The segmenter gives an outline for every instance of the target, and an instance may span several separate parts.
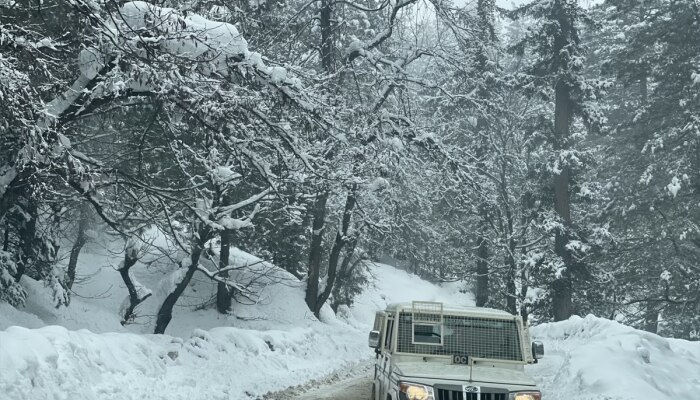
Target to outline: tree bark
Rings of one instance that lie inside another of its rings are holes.
[[[20,225],[19,232],[19,247],[20,253],[17,265],[17,271],[15,277],[16,282],[20,281],[22,276],[26,273],[28,268],[37,262],[36,239],[36,224],[38,217],[38,211],[36,201],[28,196],[26,207],[23,207],[24,213],[29,217],[24,219]]]
[[[323,229],[325,224],[326,208],[329,193],[324,189],[316,199],[313,210],[312,237],[310,249],[307,285],[305,299],[307,305],[318,318],[319,305],[318,307],[320,271],[323,251]],[[320,51],[322,67],[327,74],[332,74],[334,70],[334,50],[333,32],[331,24],[332,4],[332,0],[322,0],[321,4],[320,17],[321,42]],[[333,155],[332,150],[325,157],[330,160]]]
[[[217,282],[217,296],[216,301],[217,311],[222,314],[226,314],[231,310],[232,300],[232,293],[228,285],[222,282]],[[219,270],[229,267],[229,260],[231,240],[231,233],[227,231],[223,231],[221,234],[221,244],[219,264]],[[225,279],[229,277],[228,271],[224,271],[219,275]]]
[[[64,279],[66,288],[71,290],[74,283],[78,258],[83,247],[87,242],[86,230],[88,222],[88,209],[89,205],[85,203],[81,203],[80,208],[80,218],[78,226],[78,230],[74,244],[71,249],[69,261]]]
[[[477,240],[478,246],[477,252],[476,269],[477,276],[476,281],[476,307],[485,307],[489,298],[489,278],[488,255],[488,244],[484,232],[486,228],[485,223],[485,217],[481,216],[479,223]]]
[[[515,260],[512,253],[506,254],[506,265],[507,269],[506,278],[506,311],[512,314],[517,314],[517,304],[516,279],[516,269]]]
[[[347,236],[354,207],[356,203],[356,199],[355,188],[347,194],[346,201],[341,227],[336,235],[334,243],[329,256],[328,273],[325,289],[319,296],[315,304],[314,313],[318,319],[321,308],[329,298],[334,286],[339,259],[340,254],[343,248],[348,241]]]
[[[136,307],[152,295],[149,293],[140,298],[134,283],[129,273],[131,267],[133,267],[138,260],[136,252],[131,252],[128,248],[125,254],[123,267],[119,271],[129,293],[129,304],[122,317],[121,325],[125,325],[133,318]]]
[[[164,334],[166,329],[172,318],[172,311],[177,301],[189,284],[197,268],[201,254],[204,249],[204,244],[209,240],[211,233],[209,228],[204,227],[199,229],[197,238],[194,242],[192,250],[189,259],[189,265],[186,272],[181,281],[177,283],[174,289],[166,298],[163,302],[157,314],[156,326],[154,332],[156,334]],[[183,268],[182,263],[180,268]]]
[[[333,0],[322,0],[321,4],[320,17],[321,43],[321,56],[322,66],[325,71],[330,74],[335,70],[334,61],[334,45],[332,25],[331,22]]]
[[[346,246],[346,253],[341,263],[337,277],[337,281],[333,288],[333,298],[330,305],[335,314],[337,312],[339,307],[342,303],[343,299],[338,298],[340,291],[352,274],[352,273],[361,260],[359,257],[351,266],[350,264],[356,248],[357,242],[357,238],[353,238]]]
[[[554,174],[554,200],[555,210],[563,226],[556,230],[555,239],[555,252],[561,259],[563,263],[563,269],[558,277],[552,282],[553,298],[553,315],[555,321],[567,320],[572,314],[572,284],[571,275],[574,268],[574,260],[571,253],[566,247],[569,241],[568,231],[571,225],[570,198],[569,193],[570,171],[568,165],[564,165],[559,172]],[[555,149],[560,150],[567,147],[566,142],[569,136],[570,123],[572,116],[572,107],[569,88],[561,79],[555,86]]]
[[[659,314],[656,303],[652,301],[648,301],[645,305],[644,326],[644,330],[655,334],[658,333],[658,326],[659,320],[658,318]]]
[[[516,285],[517,267],[515,257],[516,244],[515,240],[514,223],[514,218],[510,207],[506,163],[502,158],[500,161],[501,166],[500,177],[500,195],[506,219],[503,234],[503,241],[506,245],[505,263],[506,267],[506,310],[514,315],[517,313],[517,301],[518,295],[516,289]]]
[[[324,190],[316,199],[313,210],[312,235],[310,250],[307,284],[305,300],[310,310],[315,313],[318,296],[320,275],[320,271],[323,249],[323,231],[325,223],[326,209],[326,204],[328,199],[329,193]]]
[[[4,191],[0,197],[0,221],[4,218],[12,207],[14,207],[17,203],[19,188],[26,185],[25,180],[34,172],[32,168],[24,168],[21,172],[17,173],[7,186],[6,186]],[[2,178],[8,179],[5,174]]]
[[[5,224],[5,228],[3,240],[3,251],[8,251],[9,247],[10,226],[9,221],[8,221],[6,219]],[[0,216],[0,220],[2,219]]]
[[[486,234],[488,227],[488,204],[484,199],[479,206],[479,218],[477,230],[476,288],[476,306],[483,307],[488,303],[489,295],[489,271],[488,258],[489,252]],[[477,59],[478,68],[481,73],[485,73],[489,71],[487,48],[492,44],[495,39],[495,34],[493,25],[494,9],[495,2],[491,0],[479,0],[477,4],[478,26],[479,36],[480,42],[478,46]],[[477,119],[477,132],[480,133],[487,128],[487,123],[482,116]],[[489,95],[487,88],[482,86],[478,93],[480,97],[486,99]],[[483,143],[476,148],[478,152],[477,157],[481,158],[485,152]],[[479,168],[485,168],[483,161],[479,161]]]
[[[527,323],[529,317],[529,313],[526,305],[524,299],[526,299],[527,291],[528,293],[529,286],[527,282],[527,275],[525,269],[523,268],[520,275],[521,285],[520,293],[523,300],[520,307],[520,314],[522,318],[524,323]]]

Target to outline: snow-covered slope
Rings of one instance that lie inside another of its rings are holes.
[[[154,295],[139,312],[141,316],[135,325],[120,326],[118,313],[125,291],[113,266],[114,262],[107,251],[101,254],[94,251],[85,254],[78,272],[85,277],[75,288],[82,297],[74,297],[70,308],[55,309],[49,299],[49,289],[29,279],[23,281],[30,294],[30,300],[22,311],[0,303],[0,342],[0,392],[6,400],[51,398],[102,399],[189,399],[205,397],[209,399],[240,399],[253,398],[325,375],[371,357],[373,353],[367,346],[366,337],[376,311],[390,302],[416,299],[470,302],[469,296],[458,292],[455,284],[442,288],[387,265],[375,264],[368,267],[375,278],[373,285],[357,299],[356,305],[344,311],[339,319],[326,307],[321,314],[323,322],[316,320],[304,304],[304,286],[284,271],[268,264],[256,264],[255,268],[264,268],[272,278],[259,279],[262,292],[260,302],[253,305],[234,304],[234,315],[221,317],[214,309],[201,307],[213,294],[216,287],[204,278],[198,280],[186,291],[165,336],[150,335],[152,316],[164,293],[158,289],[161,281],[166,281],[171,267],[154,265],[134,271],[138,281],[154,290]],[[237,265],[251,265],[261,260],[235,249],[231,257]]]
[[[546,400],[635,400],[639,399],[660,400],[693,399],[700,398],[700,343],[681,340],[663,338],[657,335],[637,330],[619,323],[589,315],[584,318],[575,316],[567,321],[539,325],[532,329],[533,338],[544,342],[546,351],[545,357],[540,363],[527,367],[531,375],[537,380]]]
[[[101,254],[94,250],[83,257],[79,272],[83,278],[75,289],[82,297],[74,297],[70,308],[55,309],[49,300],[49,289],[31,280],[24,281],[31,299],[22,311],[0,302],[0,397],[4,400],[53,398],[86,399],[254,399],[269,391],[276,391],[320,377],[370,358],[373,354],[366,344],[366,336],[376,311],[393,302],[423,300],[468,305],[473,304],[471,296],[460,291],[463,285],[459,283],[436,285],[388,265],[376,264],[369,266],[374,281],[351,308],[342,310],[337,317],[326,307],[320,322],[305,307],[303,285],[285,272],[267,264],[256,264],[273,272],[273,277],[263,284],[261,301],[254,305],[234,305],[234,315],[221,317],[210,307],[201,307],[214,294],[214,286],[202,277],[186,292],[177,308],[167,335],[150,335],[151,319],[160,300],[159,283],[172,272],[172,267],[156,264],[134,271],[138,280],[154,290],[154,295],[141,310],[136,324],[122,327],[117,313],[125,292],[108,251]],[[637,399],[669,400],[696,398],[700,390],[700,343],[669,339],[630,328],[608,320],[589,316],[533,327],[533,336],[545,343],[547,354],[541,363],[526,367],[542,388],[546,400],[618,400]],[[259,261],[254,257],[237,250],[233,252],[235,264],[244,265]]]
[[[440,285],[436,285],[421,279],[414,275],[385,264],[373,263],[370,267],[370,273],[373,278],[372,286],[356,298],[355,303],[349,311],[352,316],[351,320],[361,321],[365,323],[367,328],[371,327],[376,311],[385,308],[387,304],[400,302],[421,301],[437,301],[450,304],[470,306],[474,305],[473,296],[469,293],[463,293],[464,284],[460,282],[447,283]]]

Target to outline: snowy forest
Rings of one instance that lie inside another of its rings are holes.
[[[305,305],[318,317],[325,303],[335,311],[351,304],[371,278],[363,260],[393,259],[404,269],[432,282],[466,281],[478,305],[502,309],[536,323],[592,314],[665,336],[695,340],[700,338],[700,6],[695,0],[536,0],[514,5],[492,0],[157,0],[152,2],[111,0],[0,0],[0,300],[21,307],[31,295],[21,283],[26,276],[51,288],[54,307],[70,307],[80,253],[99,233],[124,246],[115,256],[128,300],[120,312],[123,325],[134,320],[142,303],[156,300],[133,276],[146,253],[156,251],[148,232],[158,231],[170,246],[156,249],[177,266],[167,295],[160,299],[153,333],[166,333],[175,305],[196,276],[218,285],[208,312],[228,313],[240,303],[256,303],[257,279],[239,280],[240,267],[229,262],[234,247],[282,267],[305,284]]]

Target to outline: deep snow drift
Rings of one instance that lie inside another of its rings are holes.
[[[584,318],[574,316],[567,321],[543,324],[532,328],[533,339],[539,339],[545,343],[545,357],[540,363],[527,367],[529,373],[537,380],[546,400],[633,400],[641,399],[658,400],[694,399],[700,398],[700,342],[663,338],[657,335],[637,330],[610,320],[599,318],[590,315]]]

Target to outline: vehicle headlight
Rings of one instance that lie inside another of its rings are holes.
[[[527,392],[516,392],[510,393],[509,400],[541,400],[541,393],[536,391],[529,391]]]
[[[434,392],[432,387],[420,384],[401,382],[399,386],[400,390],[400,396],[401,400],[434,400]]]

